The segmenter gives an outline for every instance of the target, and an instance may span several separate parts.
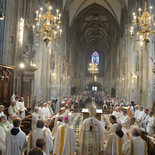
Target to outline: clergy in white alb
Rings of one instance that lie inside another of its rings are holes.
[[[64,119],[64,123],[58,127],[57,133],[54,146],[54,150],[53,154],[56,155],[73,155],[76,150],[76,146],[75,135],[73,129],[70,128],[68,124],[69,122],[69,117],[66,116]]]
[[[123,115],[121,119],[120,118],[121,125],[122,123],[123,128],[128,129],[129,129],[130,123],[130,119],[128,115],[127,116],[127,111],[123,111]]]
[[[84,120],[84,123],[83,121],[82,125],[79,138],[80,150],[80,155],[85,155],[89,154],[94,155],[100,155],[103,148],[104,140],[104,129],[103,129],[101,124],[100,121],[95,118],[96,110],[95,106],[93,104],[89,109],[89,113],[90,117]]]
[[[45,125],[43,120],[38,120],[37,124],[36,128],[37,127],[34,131],[33,129],[28,136],[27,152],[33,148],[37,147],[36,146],[36,142],[38,138],[45,138],[46,142],[47,146],[46,144],[46,154],[49,155],[50,153],[51,151],[52,153],[53,147],[53,138],[51,134],[44,128],[44,124]]]
[[[146,131],[146,126],[148,122],[149,116],[149,109],[147,108],[145,108],[144,113],[145,113],[143,117],[141,122],[140,123],[140,127],[143,127]]]
[[[155,122],[155,117],[153,115],[153,111],[151,111],[149,115],[148,123],[146,127],[146,132],[151,136],[153,136],[155,133],[154,134]]]
[[[32,112],[32,117],[31,128],[32,130],[36,129],[36,125],[38,120],[39,120],[38,107],[35,107],[34,110],[33,114]]]
[[[51,101],[48,101],[47,103],[49,110],[51,117],[54,113],[53,110],[51,106],[52,105]]]
[[[122,130],[122,125],[118,123],[117,126],[116,131],[114,133],[110,134],[108,139],[106,147],[105,152],[106,155],[122,155],[122,148],[123,144],[127,141],[126,133],[125,135]]]
[[[2,153],[2,155],[5,155],[6,146],[5,145],[5,141],[6,135],[9,130],[5,124],[6,124],[7,120],[7,116],[6,115],[2,115],[0,118],[0,146]]]
[[[140,111],[137,117],[137,122],[140,126],[143,116],[144,117],[145,114],[143,110],[143,107],[141,105],[140,110]]]
[[[123,155],[145,155],[149,154],[147,152],[147,146],[145,141],[140,137],[141,133],[140,129],[138,128],[134,128],[132,131],[132,137],[134,137],[130,140],[129,140],[123,145],[122,152]]]
[[[44,103],[42,102],[41,101],[38,113],[41,119],[45,120],[46,118],[45,110],[44,107]]]
[[[26,145],[26,136],[24,132],[20,129],[21,122],[20,118],[18,118],[14,120],[13,123],[14,127],[7,133],[5,141],[6,145],[6,155],[22,155],[22,153]]]
[[[19,111],[20,115],[19,113],[20,118],[25,118],[25,114],[26,106],[25,108],[24,98],[22,96],[19,102]]]
[[[16,105],[16,101],[12,101],[11,104],[8,109],[9,116],[9,120],[11,120],[12,115],[17,115],[18,117],[19,113],[19,112]]]
[[[135,107],[135,112],[134,117],[136,120],[136,122],[138,117],[139,111],[140,113],[139,107],[137,104]]]

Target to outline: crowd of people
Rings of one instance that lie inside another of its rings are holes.
[[[147,146],[144,140],[140,136],[142,131],[147,132],[150,136],[154,136],[155,117],[152,111],[147,108],[143,109],[143,107],[124,101],[120,99],[111,98],[103,93],[100,93],[96,95],[89,94],[83,93],[85,94],[79,94],[75,96],[63,98],[61,101],[57,100],[44,102],[40,102],[35,105],[34,109],[31,114],[31,131],[27,136],[21,129],[21,123],[25,116],[25,111],[28,109],[25,107],[24,98],[13,95],[11,99],[11,104],[8,110],[8,117],[4,113],[4,106],[0,104],[0,148],[2,151],[2,155],[20,155],[25,152],[29,155],[51,155],[49,154],[58,155],[68,155],[73,154],[77,151],[77,147],[76,143],[80,144],[79,152],[77,152],[81,155],[90,155],[88,154],[100,155],[104,148],[104,153],[108,155],[117,155],[121,154],[126,155],[131,154],[140,155],[147,154]],[[89,109],[89,118],[85,119],[81,126],[80,133],[77,138],[77,136],[74,131],[70,126],[70,122],[72,115],[73,109],[78,107],[82,108],[86,107],[86,104]],[[112,115],[108,115],[109,121],[104,120],[100,121],[95,118],[96,108],[103,108],[103,110],[109,109],[113,109]],[[54,120],[54,126],[51,132],[50,125],[52,120]]]

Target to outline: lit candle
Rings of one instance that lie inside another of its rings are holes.
[[[141,15],[141,8],[139,8],[139,15]]]
[[[59,21],[60,23],[61,14],[59,14]]]
[[[56,36],[57,32],[55,30],[54,35],[54,39],[56,39]]]
[[[35,25],[33,25],[32,29],[33,27],[33,32],[34,34],[35,26]]]
[[[150,7],[150,13],[152,13],[152,11],[153,7],[151,5]]]
[[[37,9],[36,14],[36,18],[38,18],[39,11]]]
[[[57,8],[56,13],[57,11],[57,18],[58,16],[59,10]]]
[[[60,29],[60,38],[62,35],[62,29]]]
[[[42,14],[43,8],[41,6],[40,11],[41,11],[40,14]]]

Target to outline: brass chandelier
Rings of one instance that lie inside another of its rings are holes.
[[[93,81],[97,81],[97,76],[96,76],[98,73],[99,69],[98,68],[98,64],[96,63],[90,63],[89,66],[88,71],[92,74],[93,78]]]
[[[58,8],[56,11],[56,15],[53,14],[53,8],[51,4],[47,4],[46,6],[46,10],[44,13],[43,8],[40,8],[39,12],[37,9],[36,13],[35,22],[36,22],[34,26],[33,24],[33,33],[36,39],[36,44],[38,40],[41,37],[43,37],[43,40],[46,44],[47,47],[50,41],[51,43],[51,40],[55,40],[58,35],[61,39],[62,33],[62,29],[60,28],[61,20],[61,13],[60,15]]]
[[[152,13],[152,8],[154,7],[150,6],[150,10],[148,12],[148,9],[147,0],[145,0],[145,4],[144,11],[143,13],[141,8],[138,9],[138,11],[137,16],[135,12],[133,14],[133,21],[132,19],[133,26],[131,26],[130,31],[130,38],[131,40],[134,36],[135,30],[137,27],[137,41],[140,41],[141,44],[145,43],[145,47],[150,41],[149,36],[154,33],[155,33],[154,28],[155,24],[154,26],[154,15]]]

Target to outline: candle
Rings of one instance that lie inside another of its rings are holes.
[[[62,29],[60,29],[60,38],[62,34]]]
[[[153,7],[151,5],[150,7],[150,13],[152,13],[152,11]]]
[[[58,9],[56,10],[57,14],[56,16],[58,17],[59,10]]]
[[[40,11],[41,11],[40,14],[42,14],[43,8],[41,6]]]
[[[139,8],[139,15],[141,15],[141,8]]]
[[[34,34],[35,26],[35,25],[33,25],[32,29],[33,27],[33,32]]]
[[[36,14],[36,18],[38,18],[38,15],[39,11],[37,9]]]

